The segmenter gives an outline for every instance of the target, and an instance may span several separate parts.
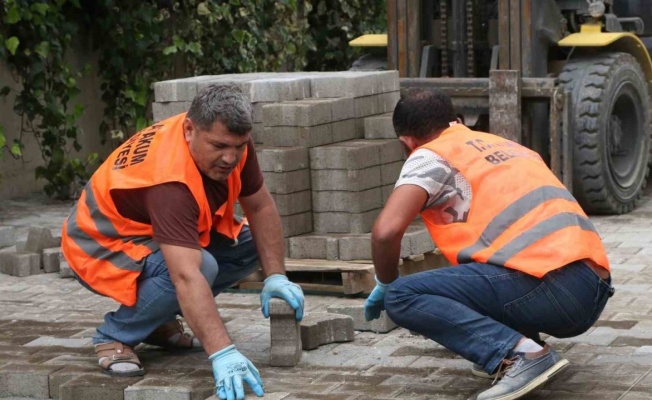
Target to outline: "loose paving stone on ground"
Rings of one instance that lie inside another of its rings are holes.
[[[100,373],[90,339],[106,312],[116,308],[114,301],[91,293],[73,279],[60,279],[58,272],[21,277],[0,274],[0,398],[17,400],[54,398],[63,400],[148,399],[206,399],[211,395],[214,383],[210,364],[205,353],[171,353],[155,347],[142,345],[136,349],[147,373],[144,377],[116,379]],[[232,291],[218,295],[215,302],[238,349],[257,366],[265,385],[266,399],[290,400],[295,399],[467,399],[490,385],[489,381],[471,376],[469,363],[424,337],[399,328],[385,334],[356,331],[353,342],[326,344],[302,353],[301,361],[294,367],[271,367],[270,362],[270,323],[260,312],[259,293]],[[570,367],[529,399],[639,400],[652,398],[652,295],[652,202],[649,191],[641,207],[626,215],[591,217],[608,250],[616,291],[596,325],[579,337],[565,339],[543,337],[572,363]],[[42,226],[50,229],[53,237],[60,235],[60,229],[72,203],[53,202],[36,196],[25,201],[3,201],[0,207],[0,226],[14,227],[16,242],[26,241],[30,226]],[[305,299],[305,313],[325,313],[333,306],[362,306],[364,298],[309,295]],[[0,252],[15,251],[11,245]],[[257,398],[249,392],[247,399]]]

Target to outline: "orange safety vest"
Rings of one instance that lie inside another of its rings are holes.
[[[589,259],[609,271],[609,263],[600,238],[594,227],[576,200],[548,168],[537,153],[518,144],[495,135],[473,131],[462,125],[454,125],[447,129],[436,139],[420,147],[431,150],[445,159],[464,176],[471,185],[472,195],[470,210],[466,221],[443,225],[435,223],[438,210],[432,209],[424,210],[421,214],[431,236],[446,258],[454,265],[472,262],[487,263],[507,267],[538,277],[577,260]]]
[[[143,267],[145,257],[160,247],[153,239],[153,226],[125,218],[118,212],[111,195],[112,190],[142,188],[170,182],[180,182],[188,187],[199,207],[198,229],[200,245],[204,247],[209,244],[211,227],[215,226],[217,231],[233,240],[237,237],[245,221],[239,223],[234,220],[234,206],[241,189],[240,175],[247,158],[246,149],[240,163],[228,177],[228,199],[212,217],[200,173],[189,151],[182,125],[186,114],[182,113],[156,124],[137,133],[115,150],[92,176],[63,226],[62,235],[62,251],[70,266],[81,279],[96,291],[128,306],[135,305],[137,297],[137,279]]]

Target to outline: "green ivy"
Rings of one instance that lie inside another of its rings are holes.
[[[36,168],[36,178],[44,178],[47,182],[44,189],[47,194],[61,198],[69,198],[71,185],[88,177],[86,167],[95,157],[89,158],[86,163],[70,156],[70,146],[78,152],[81,148],[77,138],[80,130],[75,125],[84,110],[80,104],[70,107],[70,102],[79,92],[77,83],[82,71],[75,71],[64,58],[73,38],[78,32],[78,27],[68,16],[75,13],[80,6],[77,0],[38,1],[30,0],[5,0],[0,9],[0,43],[5,43],[0,48],[0,58],[10,66],[15,82],[13,87],[5,86],[0,89],[0,95],[5,96],[14,93],[13,111],[20,117],[20,138],[27,134],[34,135],[45,164]],[[10,153],[17,156],[21,155],[22,142],[19,138],[9,147]],[[3,134],[1,143],[6,147],[6,140]]]
[[[20,138],[8,147],[0,126],[0,149],[19,157],[25,133],[37,139],[45,163],[36,170],[36,177],[46,179],[46,193],[59,197],[69,196],[71,184],[88,179],[90,166],[97,163],[97,155],[93,154],[83,161],[70,156],[69,148],[79,150],[77,121],[84,111],[82,105],[69,103],[79,93],[78,80],[84,71],[74,70],[64,57],[75,35],[90,35],[98,58],[98,74],[101,79],[101,98],[105,104],[104,117],[99,126],[102,142],[110,141],[116,147],[130,133],[146,127],[151,121],[152,83],[161,80],[191,76],[265,71],[334,70],[346,69],[356,55],[348,46],[349,40],[362,33],[384,31],[385,7],[384,0],[114,0],[4,0],[0,8],[0,60],[9,64],[16,79],[16,86],[0,88],[0,96],[15,93],[14,111],[21,119]]]

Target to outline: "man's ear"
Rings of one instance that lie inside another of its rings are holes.
[[[421,144],[419,142],[415,137],[409,136],[404,136],[404,142],[408,148],[412,151],[414,151],[418,146],[419,148]]]
[[[192,122],[189,118],[185,118],[182,126],[183,126],[184,135],[186,142],[190,141],[194,133],[194,126]]]

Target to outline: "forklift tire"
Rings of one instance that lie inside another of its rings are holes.
[[[349,69],[349,71],[378,71],[387,70],[387,58],[386,54],[382,54],[382,55],[367,53],[355,60]]]
[[[574,139],[573,148],[573,194],[587,213],[596,214],[622,214],[633,210],[642,198],[650,168],[651,128],[650,99],[646,77],[636,59],[628,53],[605,53],[594,56],[572,60],[566,64],[558,80],[572,93],[573,119],[571,126],[571,134]]]

